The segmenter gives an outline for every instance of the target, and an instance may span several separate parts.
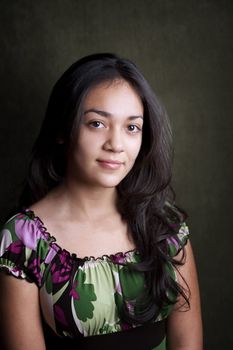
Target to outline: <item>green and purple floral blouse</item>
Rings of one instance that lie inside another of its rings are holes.
[[[3,227],[0,236],[0,268],[5,269],[12,275],[18,278],[23,278],[36,284],[39,290],[41,312],[43,321],[46,325],[57,337],[74,339],[88,338],[103,335],[126,333],[142,326],[128,324],[121,319],[120,314],[124,300],[134,300],[143,289],[144,285],[143,273],[128,269],[128,263],[140,262],[140,254],[135,250],[124,253],[117,253],[113,255],[107,255],[97,258],[91,257],[81,258],[63,249],[56,243],[56,239],[48,233],[41,220],[31,210],[27,209],[11,218]],[[187,242],[189,233],[187,225],[182,222],[176,236],[167,239],[169,250],[168,252],[173,258]],[[131,349],[166,349],[164,336],[158,346],[144,347],[139,345],[140,339],[143,343],[143,337],[138,337],[137,345]],[[171,306],[163,306],[154,324],[166,319],[171,311]],[[169,267],[172,276],[177,279],[173,265]],[[126,302],[127,307],[134,313],[133,305]],[[88,347],[81,347],[77,346],[76,349],[87,349]],[[92,349],[99,349],[93,345]],[[121,345],[122,350],[127,348]]]

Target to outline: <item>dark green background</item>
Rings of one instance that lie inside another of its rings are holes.
[[[0,57],[1,131],[1,184],[0,208],[2,221],[15,201],[19,186],[24,176],[32,143],[36,136],[43,117],[51,87],[62,72],[74,61],[84,55],[96,52],[105,51],[115,52],[134,61],[142,70],[166,107],[173,125],[175,150],[174,179],[178,202],[188,211],[190,217],[188,222],[191,230],[200,279],[205,335],[205,349],[216,350],[233,348],[232,313],[233,307],[232,269],[233,265],[232,252],[232,167],[233,71],[232,67],[233,55],[233,2],[225,0],[221,1],[196,0],[157,0],[131,1],[114,0],[26,1],[6,0],[0,2],[0,29],[1,51]]]

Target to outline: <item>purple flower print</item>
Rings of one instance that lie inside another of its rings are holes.
[[[41,263],[40,261],[40,257],[36,258],[35,258],[31,261],[30,262],[28,266],[28,270],[32,273],[33,276],[35,276],[37,281],[39,285],[41,284],[41,280],[40,269],[39,267]]]
[[[53,263],[51,268],[52,282],[55,283],[60,283],[65,282],[70,279],[72,272],[72,261],[70,256],[69,253],[63,250],[58,253],[54,263]]]
[[[168,243],[169,244],[175,247],[175,249],[179,250],[177,249],[179,249],[179,244],[176,238],[174,237],[170,237],[167,239]]]
[[[45,263],[47,264],[51,263],[51,262],[56,254],[57,254],[56,250],[52,248],[51,247],[45,259]]]
[[[69,294],[71,296],[76,300],[80,300],[80,297],[76,289],[78,285],[78,280],[76,280],[76,281],[72,283],[72,288]]]
[[[26,247],[30,249],[35,250],[37,245],[37,241],[39,240],[41,236],[41,232],[34,221],[30,220],[26,220],[20,219],[21,220],[16,220],[15,225],[15,230],[16,234]]]
[[[120,264],[124,264],[126,262],[126,258],[124,253],[116,253],[118,254],[111,255],[111,259],[113,263]]]
[[[8,248],[7,250],[10,252],[14,253],[15,254],[20,254],[24,248],[24,246],[22,242],[20,241],[16,241],[12,243],[11,243]]]

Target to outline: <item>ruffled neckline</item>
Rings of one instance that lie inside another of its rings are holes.
[[[39,216],[37,216],[33,210],[28,208],[26,208],[22,210],[21,214],[25,215],[32,220],[37,224],[38,228],[50,245],[54,247],[55,245],[55,250],[58,252],[62,252],[68,256],[72,259],[78,260],[83,262],[88,261],[108,261],[119,264],[123,264],[130,261],[135,255],[139,255],[139,253],[137,249],[132,249],[125,252],[118,252],[111,254],[104,254],[101,256],[96,257],[92,256],[86,256],[82,258],[78,257],[76,253],[73,253],[60,246],[57,242],[57,241],[56,237],[51,234],[47,229],[42,220]]]

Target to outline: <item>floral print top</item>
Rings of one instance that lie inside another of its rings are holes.
[[[135,250],[124,253],[117,253],[111,256],[106,255],[99,258],[90,257],[86,258],[80,258],[59,247],[55,238],[48,233],[41,220],[31,210],[27,209],[11,218],[3,227],[0,236],[0,267],[7,270],[10,274],[18,278],[24,278],[36,284],[39,288],[40,302],[43,318],[48,326],[59,336],[64,337],[91,336],[118,332],[139,326],[125,323],[120,316],[120,311],[125,300],[134,300],[144,286],[143,273],[129,270],[128,263],[140,262],[140,254]],[[182,223],[176,236],[168,239],[169,254],[174,257],[186,243],[189,235],[187,224]],[[164,306],[155,322],[165,319],[171,310],[171,306]],[[176,278],[172,264],[169,268],[173,277]],[[133,305],[126,302],[127,307],[133,312]]]

